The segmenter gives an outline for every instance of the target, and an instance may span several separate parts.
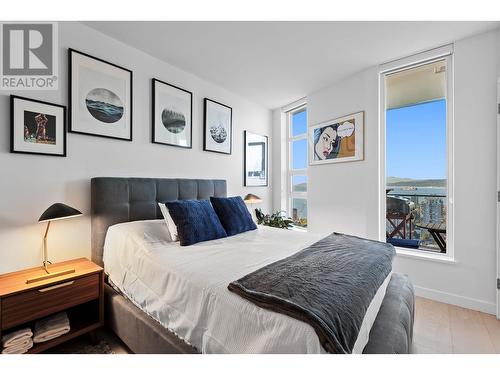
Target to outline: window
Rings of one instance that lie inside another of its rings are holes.
[[[308,179],[307,174],[308,159],[307,146],[307,111],[304,105],[288,112],[287,113],[288,157],[287,190],[288,194],[287,198],[288,214],[293,220],[295,225],[303,227],[307,227],[307,183]]]
[[[451,106],[452,82],[450,73],[451,69],[451,53],[440,57],[426,60],[383,72],[381,81],[383,97],[382,120],[385,148],[384,182],[385,188],[382,192],[385,209],[383,220],[386,241],[396,246],[429,253],[450,254],[452,221],[451,208],[452,179]]]

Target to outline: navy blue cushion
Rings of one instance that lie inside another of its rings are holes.
[[[420,241],[415,239],[406,239],[394,238],[390,238],[386,240],[386,242],[398,247],[404,247],[409,248],[418,249],[420,245]]]
[[[212,206],[208,200],[177,200],[179,201],[165,202],[173,221],[177,227],[178,235],[181,246],[188,246],[199,242],[228,237],[216,214]]]
[[[214,209],[220,220],[228,236],[237,235],[235,234],[257,229],[256,225],[253,220],[244,202],[240,196],[224,198],[209,197]]]

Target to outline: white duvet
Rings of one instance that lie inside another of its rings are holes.
[[[119,224],[109,227],[106,238],[103,258],[105,270],[114,286],[145,312],[184,340],[204,353],[324,353],[314,329],[307,324],[282,314],[276,313],[259,307],[228,290],[228,284],[266,265],[295,253],[325,236],[259,226],[257,230],[222,239],[204,242],[182,248],[178,242],[171,242],[164,220],[147,220]],[[368,335],[381,305],[390,276],[390,274],[378,291],[369,307],[354,348],[353,353],[361,353],[368,340]]]

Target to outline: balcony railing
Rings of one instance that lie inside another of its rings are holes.
[[[388,191],[387,196],[401,197],[409,200],[415,204],[411,225],[409,222],[406,227],[407,238],[411,238],[419,241],[419,249],[439,252],[440,248],[431,235],[428,230],[420,228],[414,224],[422,223],[445,224],[447,215],[446,195],[436,194],[417,194],[394,192]],[[386,219],[386,230],[390,233],[393,228],[388,219]],[[401,234],[396,234],[393,238],[401,238]]]

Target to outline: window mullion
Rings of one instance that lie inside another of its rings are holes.
[[[287,197],[287,207],[288,215],[293,218],[294,199],[301,199],[306,200],[304,204],[300,201],[295,203],[297,210],[294,220],[301,225],[306,226],[307,198],[307,192],[301,191],[293,191],[294,185],[294,176],[305,176],[305,183],[307,183],[307,165],[308,131],[307,124],[305,124],[305,130],[302,134],[293,135],[293,123],[294,119],[304,120],[306,116],[294,117],[295,114],[306,111],[306,106],[304,105],[287,112],[286,116],[287,126],[286,141],[287,139],[287,187],[286,191]],[[304,142],[305,140],[306,158],[304,168],[297,169],[293,169],[293,157],[294,147],[301,147],[300,152],[304,146]],[[297,130],[303,128],[305,123],[295,123],[300,128],[294,128]],[[296,184],[303,184],[302,179],[295,179]],[[300,146],[293,142],[301,141]]]

